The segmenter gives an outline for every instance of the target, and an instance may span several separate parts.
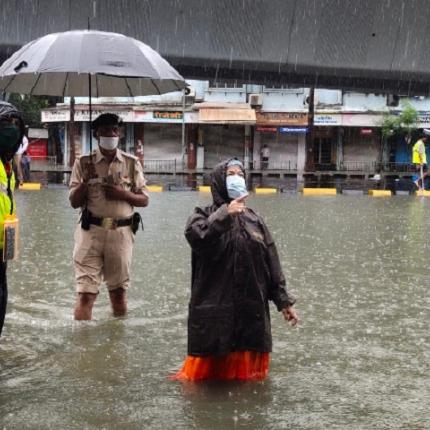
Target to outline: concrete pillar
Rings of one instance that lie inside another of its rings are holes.
[[[193,171],[196,167],[197,161],[197,155],[198,133],[198,129],[197,125],[191,124],[187,124],[186,127],[187,151],[187,168]]]
[[[70,145],[69,130],[68,121],[62,124],[64,124],[64,152],[63,163],[64,167],[69,166],[70,158]]]
[[[244,152],[244,166],[247,171],[250,167],[250,154],[252,154],[251,149],[252,149],[251,134],[251,126],[249,125],[245,125],[245,131]]]
[[[253,168],[259,170],[257,169],[261,169],[261,159],[260,155],[261,147],[261,133],[257,131],[254,132],[253,147]]]
[[[203,169],[204,167],[204,135],[203,130],[199,125],[198,132],[198,143],[196,157],[196,168],[199,169]]]
[[[144,123],[135,123],[134,126],[134,154],[138,157],[141,162],[143,167],[144,159],[144,138],[145,140],[144,133]]]
[[[297,156],[297,180],[302,182],[303,178],[303,173],[305,169],[306,159],[306,135],[304,134],[300,134],[298,135]]]
[[[336,155],[336,166],[337,170],[341,170],[342,169],[343,159],[343,154],[344,156],[343,149],[343,141],[344,129],[338,126],[337,130],[337,134],[336,147],[337,150]]]

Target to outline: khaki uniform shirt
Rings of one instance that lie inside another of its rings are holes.
[[[133,207],[128,203],[124,201],[106,199],[104,190],[102,185],[109,183],[116,185],[120,185],[127,190],[148,195],[146,187],[146,181],[143,175],[142,165],[135,156],[126,153],[118,149],[115,157],[110,165],[98,148],[92,154],[92,162],[94,163],[96,176],[89,179],[89,171],[86,166],[90,163],[90,155],[84,155],[76,160],[72,172],[70,182],[70,191],[69,196],[71,196],[78,185],[88,179],[88,184],[87,206],[92,215],[96,217],[110,217],[118,219],[129,218],[133,213]],[[130,176],[134,174],[134,179]]]

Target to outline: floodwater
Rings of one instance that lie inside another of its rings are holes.
[[[190,252],[183,236],[184,223],[195,205],[207,203],[209,196],[193,192],[169,192],[152,195],[150,206],[144,212],[145,232],[137,235],[133,266],[133,285],[129,292],[129,312],[127,318],[115,319],[111,316],[106,290],[102,291],[96,303],[93,322],[73,322],[74,286],[71,259],[73,229],[78,215],[68,206],[66,189],[46,189],[39,192],[19,192],[18,199],[21,222],[21,257],[9,267],[10,300],[6,323],[0,345],[0,429],[309,429],[397,429],[414,430],[430,428],[430,337],[429,333],[430,199],[410,197],[373,198],[365,196],[308,197],[285,195],[251,197],[248,204],[264,216],[277,242],[280,256],[291,289],[299,298],[297,306],[303,322],[295,329],[287,326],[272,306],[274,345],[270,375],[266,382],[230,383],[183,383],[170,381],[167,377],[178,369],[186,353],[186,322],[190,275]]]

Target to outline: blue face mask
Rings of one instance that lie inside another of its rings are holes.
[[[226,177],[226,184],[228,195],[231,199],[235,199],[248,194],[244,177],[243,177],[239,175],[230,175]]]

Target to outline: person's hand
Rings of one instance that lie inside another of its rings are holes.
[[[228,213],[230,215],[234,216],[244,212],[245,208],[245,204],[244,202],[247,196],[248,195],[244,195],[231,201],[227,207]]]
[[[126,200],[127,198],[127,191],[119,185],[105,184],[103,186],[102,184],[103,190],[104,190],[106,199],[111,200]]]
[[[82,182],[76,187],[75,192],[84,197],[86,197],[88,192],[88,183],[86,182]]]
[[[287,308],[282,309],[282,313],[284,317],[285,320],[290,322],[292,326],[296,326],[298,324],[299,320],[299,319],[298,315],[296,311],[292,306],[285,307]]]
[[[93,162],[89,162],[86,166],[84,173],[83,182],[85,183],[89,181],[89,180],[97,177],[97,176],[95,168],[95,164]]]

